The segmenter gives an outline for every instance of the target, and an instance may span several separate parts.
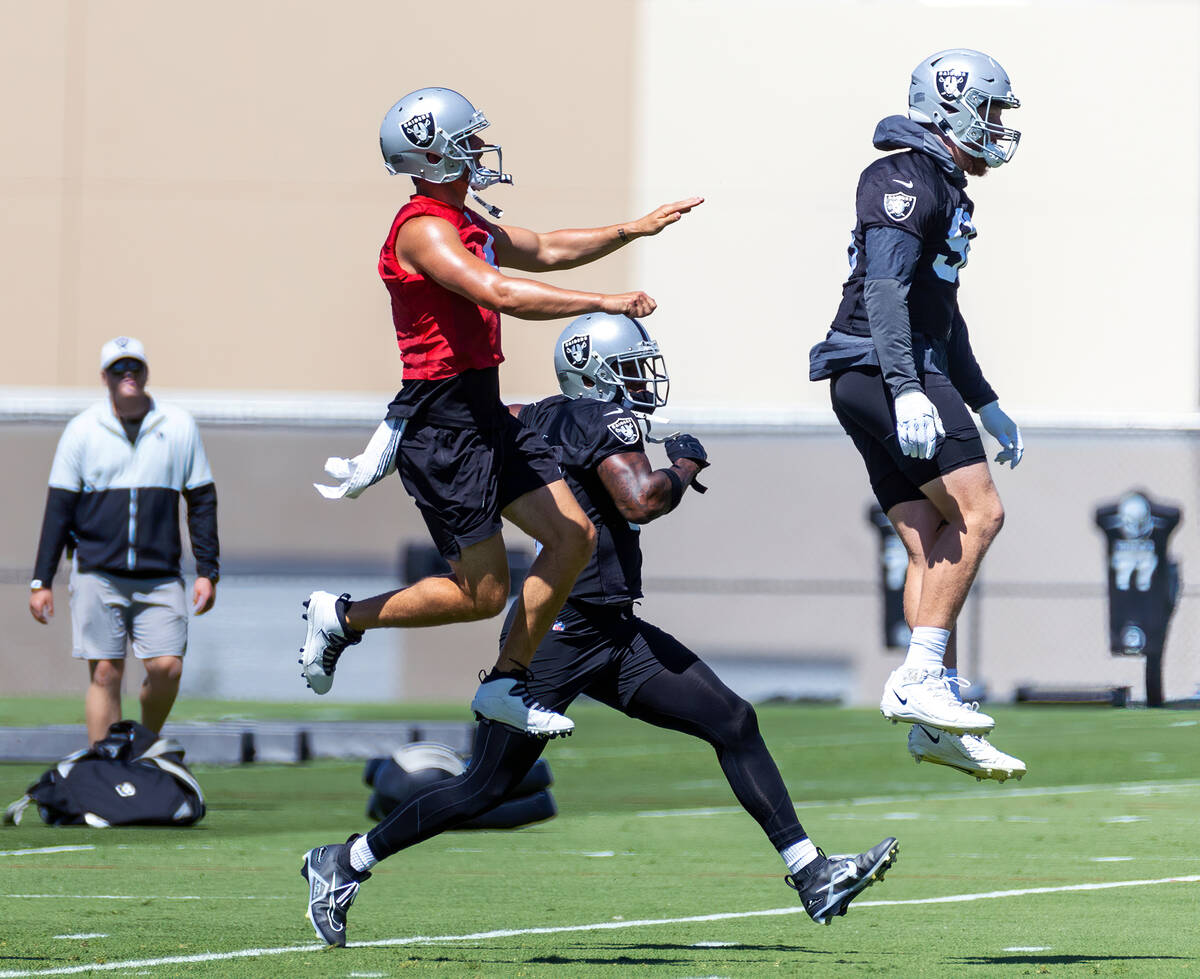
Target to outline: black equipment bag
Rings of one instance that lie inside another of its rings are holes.
[[[18,801],[7,808],[5,822],[18,825],[27,806],[35,804],[44,822],[50,825],[88,825],[96,828],[127,825],[157,825],[186,826],[201,820],[206,810],[201,787],[183,762],[184,749],[172,740],[160,738],[148,728],[131,721],[119,721],[111,726],[106,737],[86,749],[71,754],[41,776]]]

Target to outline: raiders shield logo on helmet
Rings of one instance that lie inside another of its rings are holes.
[[[897,222],[903,222],[912,213],[915,206],[916,196],[898,192],[884,195],[883,202],[886,215]]]
[[[961,98],[964,93],[968,76],[968,72],[949,69],[936,72],[936,85],[939,94],[944,101],[956,101]]]
[[[577,369],[581,369],[589,362],[591,350],[591,339],[589,334],[577,334],[564,341],[562,345],[563,352],[568,364]]]
[[[636,422],[632,417],[624,416],[617,419],[608,425],[608,429],[623,443],[629,445],[635,444],[640,439],[640,432]]]
[[[432,144],[435,132],[433,116],[429,113],[423,113],[413,117],[401,125],[401,129],[404,135],[410,142],[419,147],[426,148]]]

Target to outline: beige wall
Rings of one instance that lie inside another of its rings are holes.
[[[825,387],[807,383],[807,350],[827,329],[841,295],[858,173],[878,155],[869,142],[878,119],[905,110],[909,72],[921,56],[964,44],[986,50],[1003,63],[1024,106],[1005,120],[1024,132],[1015,161],[971,185],[979,231],[962,277],[961,302],[981,364],[1008,406],[1056,410],[1183,411],[1198,407],[1197,282],[1200,149],[1194,121],[1200,113],[1200,6],[1193,2],[827,2],[653,0],[638,6],[641,53],[636,200],[646,206],[680,183],[710,195],[691,232],[667,248],[638,250],[638,277],[652,283],[665,300],[654,322],[669,356],[677,397],[690,403],[712,396],[745,402],[827,404]]]
[[[533,0],[457,3],[453,17],[442,4],[364,0],[336,4],[282,0],[222,0],[199,7],[171,0],[0,0],[0,86],[10,94],[0,135],[0,262],[5,268],[4,321],[33,339],[29,357],[0,364],[0,385],[93,385],[100,343],[124,331],[145,339],[159,387],[395,392],[401,374],[384,291],[374,270],[380,242],[412,184],[385,174],[377,145],[378,124],[388,106],[406,92],[429,83],[459,88],[487,112],[517,185],[491,194],[511,222],[537,228],[604,223],[629,218],[627,113],[632,86],[632,4],[613,1],[591,11]],[[544,340],[554,325],[508,326],[505,348],[519,371],[507,386],[532,390],[552,382]],[[611,292],[630,288],[626,258],[618,256],[591,270],[564,274],[556,280]]]
[[[907,73],[918,57],[942,45],[973,43],[993,51],[1013,73],[1025,137],[1015,163],[974,186],[981,232],[965,274],[963,300],[981,360],[1011,409],[1181,411],[1197,408],[1200,8],[1192,2],[990,4],[633,0],[586,5],[525,1],[443,5],[354,0],[342,4],[221,0],[198,7],[173,0],[0,0],[0,85],[8,95],[0,138],[0,300],[9,355],[0,359],[0,386],[97,387],[97,349],[108,336],[130,331],[150,345],[153,390],[348,392],[385,398],[398,386],[399,364],[374,257],[406,182],[385,175],[375,141],[381,113],[404,92],[430,82],[460,88],[487,111],[518,185],[491,194],[511,222],[538,228],[607,222],[697,191],[709,202],[667,235],[555,280],[603,291],[645,287],[663,304],[651,323],[667,350],[678,417],[712,417],[823,404],[824,388],[806,383],[808,346],[822,335],[838,299],[856,175],[873,156],[868,137],[878,117],[903,107]],[[711,649],[850,658],[857,664],[855,698],[865,703],[889,661],[874,644],[873,539],[861,516],[868,496],[858,461],[843,438],[801,431],[776,440],[726,435],[714,442],[713,493],[647,535],[647,574],[683,584],[661,600],[663,625],[712,638]],[[1030,601],[1020,589],[1044,582],[1099,586],[1101,566],[1090,507],[1139,483],[1186,506],[1178,545],[1188,567],[1196,553],[1196,465],[1189,436],[1163,463],[1130,434],[1077,442],[1030,428],[1022,469],[998,474],[1010,523],[988,562],[985,673],[1005,693],[1024,679],[1136,675],[1136,664],[1112,664],[1103,649],[1102,606]],[[225,555],[326,564],[349,541],[358,556],[391,555],[401,535],[423,536],[413,507],[397,493],[331,511],[307,487],[326,455],[354,451],[370,425],[329,438],[300,433],[260,441],[205,426],[221,493]],[[5,658],[31,682],[46,675],[31,651],[55,650],[64,673],[65,613],[50,634],[28,619],[23,592],[58,424],[3,431],[4,458],[21,460],[3,518]],[[543,393],[551,387],[548,339],[563,325],[508,323],[506,390]],[[1185,600],[1168,662],[1174,694],[1196,689],[1192,610]],[[450,630],[444,641],[463,662],[453,681],[469,692],[473,642]],[[858,600],[821,598],[825,580],[849,581]],[[772,594],[738,598],[747,578]],[[797,579],[818,597],[787,592]]]
[[[1011,408],[1186,411],[1197,408],[1197,290],[1200,147],[1200,7],[1195,2],[997,3],[626,0],[589,6],[537,0],[457,3],[453,18],[433,3],[217,0],[200,8],[173,0],[0,0],[0,84],[10,95],[0,136],[0,240],[6,329],[29,337],[32,356],[0,362],[0,385],[92,386],[99,343],[124,330],[147,340],[159,388],[393,392],[400,377],[384,292],[373,271],[379,243],[408,183],[385,175],[375,140],[382,111],[404,92],[429,82],[459,87],[487,111],[518,184],[492,193],[511,222],[537,228],[610,222],[696,191],[709,200],[677,230],[555,280],[597,290],[647,288],[662,304],[652,323],[669,353],[676,405],[736,414],[757,405],[823,405],[824,389],[805,382],[805,352],[830,321],[844,274],[855,176],[874,155],[868,140],[877,118],[903,108],[908,72],[920,55],[965,42],[989,49],[1006,65],[1025,104],[1015,119],[1026,135],[1014,164],[972,186],[981,232],[964,275],[963,302],[983,365]],[[563,325],[508,323],[505,389],[527,395],[551,386],[547,340]]]

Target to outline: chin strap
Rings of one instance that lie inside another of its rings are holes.
[[[644,441],[660,444],[681,433],[677,430],[663,437],[655,437],[650,434],[652,424],[649,416],[631,409],[638,424],[642,431]],[[706,493],[708,488],[693,477],[691,485],[695,492],[702,494]],[[655,416],[658,421],[664,423],[669,423],[669,419],[663,416]]]
[[[488,213],[490,217],[498,219],[503,216],[503,210],[500,208],[487,202],[475,192],[471,192],[471,197]]]

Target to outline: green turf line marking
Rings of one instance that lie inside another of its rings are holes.
[[[564,926],[501,930],[449,936],[419,936],[349,943],[349,948],[376,948],[487,940],[498,938],[573,933],[708,922],[743,918],[788,915],[804,913],[800,906],[757,911],[731,912],[666,919],[643,919]],[[33,977],[77,974],[90,971],[108,971],[152,968],[165,965],[201,963],[245,958],[325,951],[326,945],[311,945],[250,949],[228,952],[99,963],[32,971],[0,971],[0,979],[29,979]],[[1167,884],[1200,883],[1200,874],[1156,879],[1084,884],[955,895],[933,898],[881,901],[855,901],[854,908],[967,902],[986,899]]]

